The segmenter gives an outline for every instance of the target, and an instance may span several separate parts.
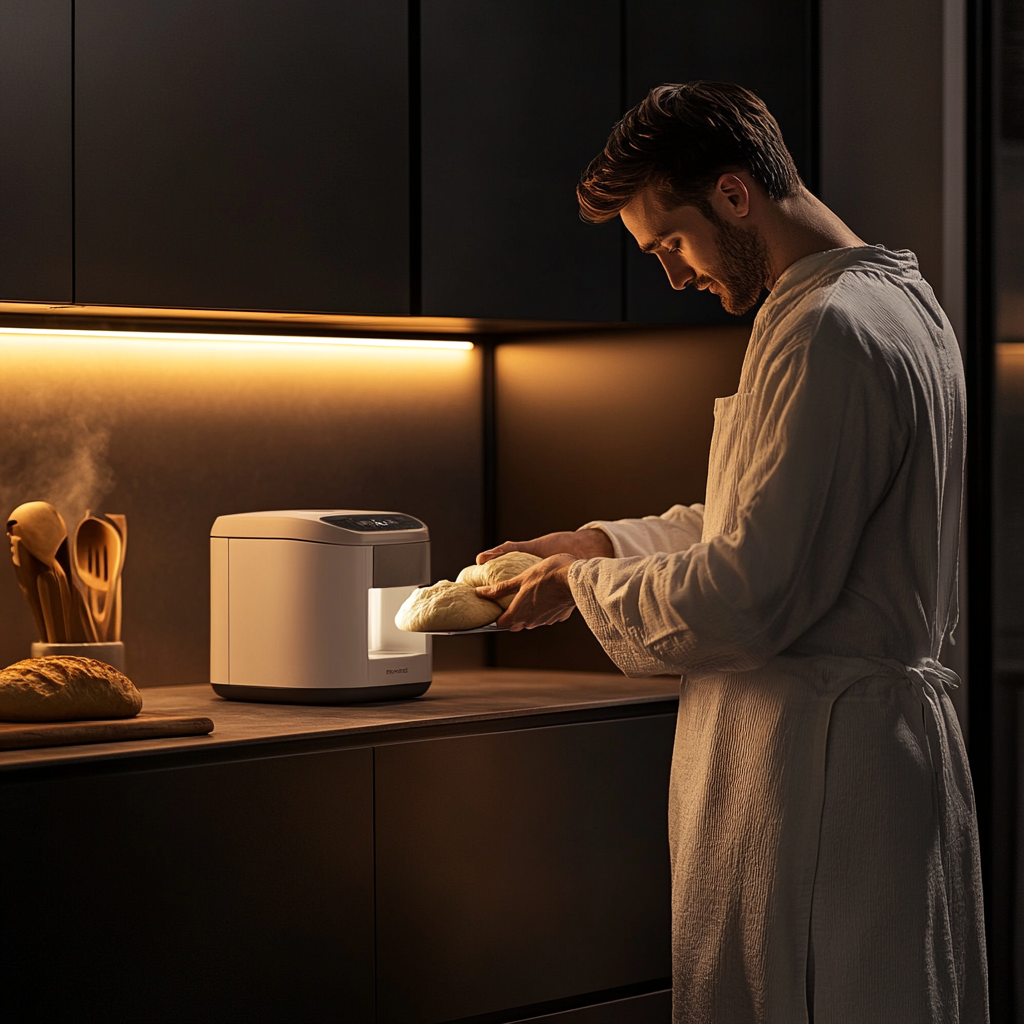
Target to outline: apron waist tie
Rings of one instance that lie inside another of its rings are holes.
[[[944,718],[940,697],[941,693],[948,693],[949,689],[959,687],[960,679],[957,673],[932,658],[924,658],[912,665],[905,666],[906,676],[914,688],[922,707],[922,718],[929,759],[936,777],[942,778],[944,745],[939,730],[939,724]]]
[[[930,684],[933,689],[945,688],[945,690],[958,688],[960,684],[960,678],[956,672],[942,664],[932,657],[922,658],[912,665],[905,666],[906,671],[912,683],[919,687],[926,683]]]

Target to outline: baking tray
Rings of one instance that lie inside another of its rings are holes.
[[[415,631],[427,635],[443,635],[445,636],[494,633],[502,631],[508,631],[509,627],[498,627],[494,622],[484,626],[471,629],[447,631]]]

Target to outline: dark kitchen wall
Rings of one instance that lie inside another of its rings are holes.
[[[821,0],[821,196],[867,243],[881,243],[892,249],[912,249],[918,256],[923,275],[931,283],[957,328],[962,304],[963,190],[963,51],[963,25],[951,20],[952,5],[939,0],[902,0],[896,4],[882,0]]]
[[[1024,603],[1021,599],[1021,585],[1024,580],[1024,482],[1020,454],[1024,439],[1024,343],[1016,341],[999,343],[996,354],[997,379],[994,442],[995,481],[993,510],[996,558],[994,564],[995,668],[992,698],[994,718],[998,724],[992,744],[999,782],[993,789],[995,828],[999,840],[992,844],[991,890],[1015,896],[993,903],[991,925],[1000,945],[996,950],[998,970],[1015,981],[996,994],[1005,1020],[1007,1002],[1014,998],[1019,1006],[1024,1005],[1024,774]]]
[[[219,514],[277,508],[347,507],[405,511],[421,517],[431,529],[433,578],[452,578],[484,546],[482,353],[220,343],[46,339],[7,335],[0,343],[6,372],[0,383],[0,498],[5,514],[25,500],[50,500],[72,525],[88,509],[128,514],[129,538],[125,575],[123,631],[130,675],[141,686],[194,683],[208,680],[208,535]],[[715,398],[734,392],[749,329],[743,326],[602,331],[501,342],[495,347],[497,528],[501,537],[521,538],[556,529],[574,529],[587,520],[659,513],[674,503],[702,501]],[[499,638],[497,663],[512,667],[615,670],[577,615],[568,624]],[[6,584],[0,573],[0,657],[5,665],[27,656],[34,637],[29,612],[10,569]],[[484,665],[486,654],[480,637],[435,639],[435,664],[438,669]]]
[[[735,393],[750,327],[669,327],[613,333],[597,331],[566,337],[545,337],[497,345],[495,359],[497,538],[523,540],[546,532],[576,529],[588,521],[659,514],[675,503],[689,504],[704,501],[715,398]],[[497,637],[497,664],[511,667],[617,671],[576,612],[565,624]]]
[[[72,525],[88,508],[128,514],[123,630],[129,674],[141,687],[208,681],[208,535],[214,519],[219,514],[280,508],[344,507],[402,511],[421,517],[431,529],[434,575],[452,577],[482,545],[481,351],[421,351],[314,346],[46,340],[8,335],[0,340],[4,371],[0,384],[0,496],[5,514],[21,502],[39,499],[53,501]],[[29,612],[10,567],[0,574],[0,656],[3,666],[27,656],[34,636]],[[480,637],[438,638],[434,658],[438,668],[482,664]]]
[[[997,373],[995,455],[997,467],[994,508],[996,546],[1000,556],[994,565],[996,660],[1002,671],[1024,676],[1024,603],[1020,598],[1021,582],[1024,578],[1024,475],[1020,471],[1021,450],[1024,443],[1024,342],[1002,342],[997,349]]]

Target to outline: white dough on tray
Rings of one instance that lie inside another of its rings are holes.
[[[458,573],[457,581],[475,587],[488,586],[514,578],[542,560],[539,556],[523,552],[509,552],[480,565],[469,565]],[[496,600],[506,610],[516,595],[512,593]]]
[[[503,609],[498,603],[478,597],[473,587],[466,583],[443,580],[430,586],[417,589],[406,600],[396,614],[395,623],[401,630],[422,632],[473,629],[494,622],[502,613]]]
[[[417,589],[404,602],[395,617],[395,623],[401,630],[424,632],[475,629],[495,621],[511,603],[515,595],[509,594],[495,601],[480,598],[475,592],[475,588],[494,584],[514,578],[541,560],[538,556],[522,552],[509,552],[483,564],[467,566],[459,574],[456,581],[442,580],[430,586]]]

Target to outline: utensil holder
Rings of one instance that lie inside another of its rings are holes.
[[[110,665],[120,671],[124,671],[125,662],[124,643],[120,641],[88,643],[57,643],[33,642],[31,648],[31,658],[38,658],[50,656],[72,656],[92,658]]]

